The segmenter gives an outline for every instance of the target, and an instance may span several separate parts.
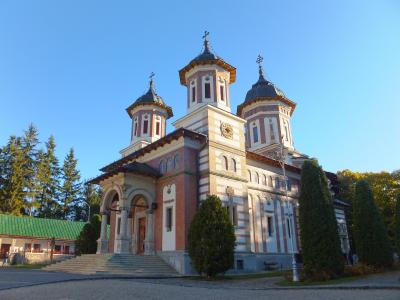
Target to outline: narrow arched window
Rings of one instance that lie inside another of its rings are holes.
[[[258,185],[260,183],[259,180],[259,174],[256,172],[255,179],[255,181]]]
[[[167,171],[170,171],[174,169],[174,161],[172,157],[170,157],[169,159],[168,157],[167,164]]]
[[[248,181],[251,182],[252,180],[251,172],[252,171],[248,170]]]
[[[280,181],[278,177],[276,177],[275,180],[275,188],[278,189],[280,188]]]
[[[267,184],[267,179],[265,173],[263,176],[262,184],[265,185]]]
[[[176,154],[174,158],[174,165],[175,169],[178,168],[179,168],[180,158],[179,159],[179,154]]]
[[[228,170],[229,168],[228,164],[228,160],[226,156],[223,156],[223,162],[225,170]]]
[[[268,186],[273,187],[273,180],[272,176],[269,176],[268,181]]]
[[[159,170],[161,174],[164,174],[166,171],[166,164],[165,160],[161,160],[159,166]]]
[[[237,170],[236,161],[233,157],[231,160],[231,167],[233,172],[236,172]]]

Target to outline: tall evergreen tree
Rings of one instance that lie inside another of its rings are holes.
[[[386,228],[375,203],[372,191],[368,182],[364,180],[360,180],[356,185],[353,203],[353,217],[354,235],[356,246],[356,250],[359,257],[360,261],[366,264],[378,267],[386,267],[392,265],[393,261],[392,251]]]
[[[58,159],[55,155],[55,141],[53,136],[51,136],[46,143],[46,152],[40,151],[38,157],[38,164],[36,178],[37,186],[36,201],[38,204],[38,217],[55,218],[58,214],[58,203],[57,201],[59,192],[60,176],[60,171]]]
[[[26,182],[27,178],[25,169],[24,168],[26,164],[24,152],[22,150],[22,139],[18,137],[11,136],[9,142],[7,146],[8,158],[7,157],[8,163],[8,168],[6,176],[6,184],[4,192],[4,202],[5,200],[4,212],[16,215],[20,215],[24,213],[25,204],[26,188],[27,184]]]
[[[21,150],[22,152],[22,163],[24,175],[24,184],[25,198],[24,200],[26,208],[28,208],[30,214],[31,214],[35,201],[37,188],[35,179],[37,170],[38,154],[37,146],[39,143],[38,136],[38,132],[36,128],[33,124],[30,124],[28,128],[24,133],[22,140]]]
[[[343,271],[344,267],[343,257],[341,251],[340,242],[338,234],[337,222],[335,216],[333,203],[328,185],[327,179],[322,169],[316,161],[305,161],[302,167],[301,176],[301,191],[299,201],[299,217],[301,236],[302,255],[304,264],[305,273],[308,278],[315,279],[326,279],[338,277]]]
[[[60,201],[62,216],[65,219],[70,218],[76,220],[81,220],[81,213],[82,209],[80,203],[82,199],[81,190],[80,173],[77,167],[77,160],[75,157],[73,148],[71,148],[64,161],[62,169],[62,177],[63,181],[62,188],[60,196]]]

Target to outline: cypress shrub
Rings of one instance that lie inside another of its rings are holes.
[[[368,182],[364,180],[360,180],[356,185],[355,191],[355,195],[353,203],[353,222],[355,242],[357,252],[360,262],[377,267],[390,267],[393,263],[393,255],[388,234],[383,221],[376,206],[372,192]]]
[[[223,207],[220,199],[216,196],[212,195],[202,202],[190,225],[188,237],[188,249],[189,255],[192,261],[192,264],[199,274],[204,274],[208,277],[213,277],[220,273],[222,273],[233,267],[234,261],[234,255],[235,239],[234,228],[229,219],[228,213]]]
[[[97,241],[100,235],[101,227],[101,219],[100,215],[93,215],[91,219],[90,218],[90,223],[85,224],[82,230],[75,243],[76,249],[76,254],[92,254],[96,253],[97,249]]]
[[[342,274],[344,269],[344,262],[339,240],[337,223],[332,200],[327,179],[322,169],[316,161],[305,161],[302,167],[301,176],[301,192],[299,200],[299,220],[301,236],[302,255],[303,259],[305,276],[309,279],[314,280],[323,280],[335,278]]]

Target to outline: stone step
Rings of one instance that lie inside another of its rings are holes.
[[[44,267],[43,270],[50,271],[58,271],[70,273],[87,274],[104,274],[111,275],[116,274],[138,276],[178,276],[179,274],[159,257],[157,256],[144,256],[125,254],[88,254],[64,261],[55,263],[51,265]]]

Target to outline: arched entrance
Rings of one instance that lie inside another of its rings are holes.
[[[115,238],[118,233],[120,233],[116,231],[119,230],[117,220],[121,220],[117,217],[117,213],[119,206],[119,197],[117,193],[116,193],[112,199],[111,203],[110,204],[107,209],[109,217],[108,220],[108,225],[110,225],[110,231],[108,247],[108,252],[110,253],[114,253]]]
[[[122,193],[118,186],[114,186],[105,192],[100,210],[102,217],[101,230],[100,237],[98,241],[97,253],[114,253],[116,234],[117,236],[117,223],[120,200]],[[109,231],[107,228],[109,225]]]
[[[131,252],[135,254],[142,255],[145,253],[146,247],[146,238],[148,234],[148,221],[147,214],[148,216],[149,206],[147,200],[141,195],[134,197],[131,203],[130,211],[129,216],[130,220],[131,238]]]

